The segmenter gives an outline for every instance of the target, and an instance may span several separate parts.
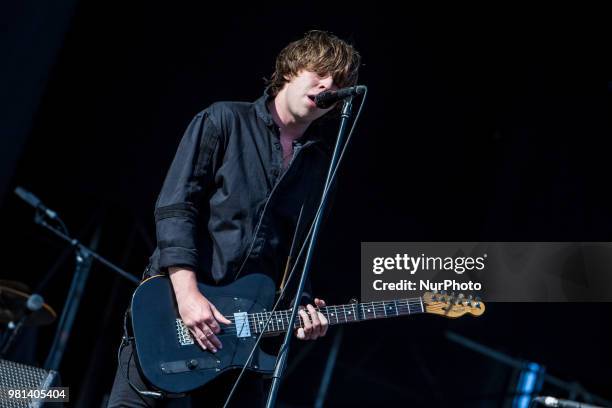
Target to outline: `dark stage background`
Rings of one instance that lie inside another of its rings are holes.
[[[255,100],[264,91],[262,78],[272,73],[274,58],[283,46],[310,29],[325,29],[353,42],[364,56],[360,82],[370,87],[369,101],[339,176],[339,188],[331,217],[321,237],[313,279],[317,294],[331,304],[344,303],[358,294],[360,241],[612,241],[612,200],[609,195],[611,116],[609,24],[571,10],[540,13],[530,10],[440,10],[433,12],[368,5],[348,12],[344,7],[310,3],[280,7],[166,3],[162,5],[81,1],[60,6],[31,2],[3,6],[4,83],[0,193],[2,279],[18,280],[40,290],[46,301],[60,313],[73,272],[74,260],[64,244],[33,223],[33,211],[11,192],[18,185],[32,191],[61,215],[76,236],[87,244],[98,231],[98,252],[139,277],[154,246],[153,204],[184,128],[195,113],[217,100]],[[372,322],[346,327],[327,399],[327,406],[501,406],[514,376],[512,370],[446,340],[447,329],[514,356],[537,362],[562,379],[578,381],[590,391],[612,400],[611,304],[490,304],[484,317],[451,321],[429,316]],[[134,285],[95,263],[60,371],[65,385],[71,387],[72,406],[100,406],[111,387],[123,313]],[[312,406],[334,334],[333,328],[326,338],[311,344],[294,342],[291,367],[279,397],[282,406]],[[23,349],[38,335],[33,361],[43,363],[55,329],[54,325],[30,333],[20,340]],[[548,386],[548,393],[567,396]]]

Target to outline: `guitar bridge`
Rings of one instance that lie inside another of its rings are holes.
[[[182,321],[182,320],[177,318],[176,321],[177,336],[179,344],[182,346],[193,345],[194,343],[194,339],[189,330],[186,326]]]

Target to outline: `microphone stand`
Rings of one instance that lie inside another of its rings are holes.
[[[76,239],[71,237],[54,227],[48,224],[44,219],[44,215],[37,213],[35,216],[35,223],[40,225],[48,229],[62,239],[70,243],[75,248],[78,253],[87,257],[91,257],[97,260],[118,274],[136,284],[139,284],[140,280],[131,274],[118,267],[109,261],[86,246],[82,244]],[[77,259],[77,261],[81,261]]]
[[[274,372],[272,378],[272,382],[266,404],[266,408],[271,408],[275,406],[280,383],[286,367],[290,344],[293,334],[293,329],[299,305],[310,270],[310,266],[322,219],[327,203],[328,194],[323,194],[321,201],[319,214],[313,222],[312,234],[310,240],[302,269],[299,283],[293,303],[291,315],[289,321],[288,329],[285,334],[284,339],[279,351]],[[348,127],[348,121],[352,112],[352,105],[353,97],[351,96],[344,100],[339,131],[326,179],[323,191],[327,190],[331,181],[335,167],[339,159],[346,135],[346,131]]]
[[[62,239],[68,242],[75,248],[77,265],[60,319],[58,325],[51,349],[47,357],[44,367],[48,369],[58,370],[67,343],[86,282],[91,264],[94,258],[118,274],[136,284],[140,281],[134,276],[118,267],[75,239],[51,225],[45,219],[46,212],[37,211],[35,215],[35,223],[44,227]]]

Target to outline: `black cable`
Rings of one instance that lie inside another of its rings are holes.
[[[129,373],[129,360],[128,365],[125,370],[121,359],[121,351],[135,338],[128,335],[127,326],[127,318],[128,312],[126,311],[124,315],[124,322],[123,327],[124,333],[120,345],[118,349],[117,356],[118,364],[120,371],[124,373],[126,381],[127,381],[129,386],[140,396],[145,404],[149,407],[151,407],[144,398],[145,397],[157,399],[165,399],[166,395],[165,393],[161,392],[142,390],[138,389],[130,380]],[[134,351],[132,347],[132,354],[130,357],[130,361],[133,357]]]

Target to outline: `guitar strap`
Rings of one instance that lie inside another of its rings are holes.
[[[305,239],[309,236],[308,232],[314,221],[314,216],[317,214],[312,214],[313,220],[309,223],[302,223],[303,212],[305,207],[313,210],[312,213],[318,207],[316,201],[314,201],[318,194],[310,194],[303,204],[302,204],[296,225],[290,251],[287,260],[283,276],[279,286],[279,290],[277,294],[281,294],[286,284],[287,277],[289,270],[293,268],[292,261],[295,256],[296,243],[299,242],[303,245]],[[335,189],[331,189],[331,194],[335,193]],[[324,214],[324,221],[328,214]]]
[[[290,253],[287,259],[287,261],[285,267],[283,276],[281,281],[279,285],[278,293],[282,292],[283,289],[285,285],[288,272],[291,263],[292,255],[291,253]]]
[[[289,270],[292,265],[292,260],[294,256],[295,246],[299,236],[302,236],[299,232],[301,225],[302,216],[304,208],[304,204],[302,204],[296,225],[293,237],[289,254],[286,263],[283,276],[280,283],[278,293],[281,294],[286,284],[286,281]]]

